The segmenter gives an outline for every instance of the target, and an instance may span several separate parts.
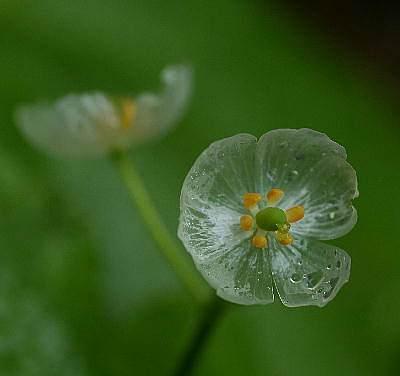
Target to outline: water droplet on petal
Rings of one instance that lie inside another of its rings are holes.
[[[293,283],[297,283],[301,282],[303,278],[301,274],[297,273],[293,273],[290,278],[290,281]]]
[[[311,273],[310,273],[305,276],[306,280],[307,288],[312,289],[316,288],[322,280],[323,278],[323,273],[320,271],[316,271]]]

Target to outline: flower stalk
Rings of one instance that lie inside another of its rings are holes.
[[[183,284],[194,298],[200,303],[206,303],[210,298],[210,291],[206,286],[184,250],[179,246],[177,241],[172,237],[153,202],[144,184],[133,163],[125,151],[117,151],[111,154],[111,159],[128,191],[130,197],[133,203],[141,215],[145,224],[158,247],[162,255],[167,261]]]

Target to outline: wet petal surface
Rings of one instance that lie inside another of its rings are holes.
[[[344,283],[348,281],[350,273],[351,260],[349,255],[344,251],[337,247],[317,241],[295,237],[293,244],[289,246],[283,246],[274,241],[270,251],[272,270],[275,285],[280,298],[284,305],[291,307],[310,305],[314,305],[322,307],[334,298]]]

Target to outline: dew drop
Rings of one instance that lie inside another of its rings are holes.
[[[291,174],[292,172],[292,175],[297,176],[299,174],[297,170],[292,170]]]
[[[305,275],[307,287],[310,289],[312,289],[316,288],[323,278],[323,274],[321,271],[318,271],[307,274],[306,277]]]
[[[339,281],[339,280],[338,276],[337,278],[333,278],[330,280],[329,281],[330,287],[331,285],[332,291],[335,288]]]
[[[302,275],[298,273],[293,273],[290,278],[290,281],[293,283],[298,283],[302,281]]]
[[[339,259],[336,263],[336,268],[340,269],[341,265],[341,261]]]
[[[335,218],[336,214],[335,212],[330,212],[329,215],[329,219],[333,220]]]
[[[330,270],[332,267],[331,263],[330,265],[329,263],[326,267],[327,270]]]

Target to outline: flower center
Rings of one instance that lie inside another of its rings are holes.
[[[257,212],[256,217],[256,223],[259,228],[266,231],[278,231],[278,225],[283,225],[287,223],[286,213],[282,209],[275,207],[267,207]]]
[[[255,248],[263,249],[268,247],[268,232],[273,232],[278,242],[284,245],[292,245],[293,239],[289,231],[292,223],[299,221],[304,217],[304,206],[297,206],[284,210],[275,206],[270,206],[276,204],[281,200],[284,195],[283,191],[274,187],[265,195],[265,199],[260,193],[246,193],[243,198],[243,206],[251,213],[240,216],[240,226],[243,231],[253,231],[252,244]],[[266,201],[267,206],[260,210],[259,205],[262,201]]]

